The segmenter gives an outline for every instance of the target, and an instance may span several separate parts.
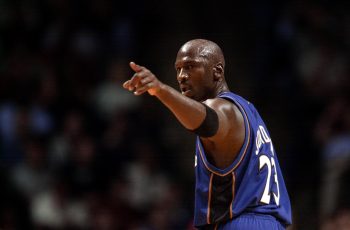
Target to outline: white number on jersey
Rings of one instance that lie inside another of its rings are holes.
[[[264,155],[260,155],[259,158],[259,170],[261,170],[265,165],[267,166],[268,174],[266,179],[266,183],[264,189],[264,191],[260,200],[260,202],[264,203],[265,204],[270,204],[271,194],[272,193],[276,204],[279,205],[280,196],[279,191],[279,185],[278,181],[277,172],[275,164],[275,161],[273,157],[271,157],[271,160],[268,156]],[[270,191],[270,182],[272,167],[274,170],[274,183],[276,184],[277,188],[277,194],[274,194],[276,193]]]

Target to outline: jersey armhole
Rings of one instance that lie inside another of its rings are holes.
[[[226,95],[220,95],[220,98],[222,98],[236,105],[242,114],[244,120],[245,130],[245,135],[244,142],[237,156],[231,165],[224,169],[220,169],[210,163],[206,157],[206,155],[203,146],[199,137],[197,137],[197,145],[199,156],[207,169],[209,171],[217,175],[221,176],[225,176],[233,172],[240,164],[243,160],[246,154],[250,144],[251,140],[251,128],[247,114],[244,109],[237,100],[235,100],[232,96]]]

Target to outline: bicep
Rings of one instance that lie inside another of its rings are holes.
[[[244,142],[245,135],[245,131],[244,120],[243,115],[236,105],[224,99],[220,99],[215,101],[210,101],[206,104],[212,108],[217,113],[219,126],[217,132],[214,136],[207,138],[201,138],[205,149],[208,154],[212,157],[214,165],[219,168],[225,168],[229,166],[233,161],[237,155]]]

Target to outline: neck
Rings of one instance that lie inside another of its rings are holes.
[[[223,83],[218,85],[215,93],[216,95],[216,96],[220,94],[221,93],[230,91],[226,83],[225,82]]]
[[[220,82],[222,83],[218,83],[213,90],[202,99],[198,101],[203,101],[209,99],[216,98],[219,94],[224,92],[228,92],[230,91],[226,83],[227,82]]]

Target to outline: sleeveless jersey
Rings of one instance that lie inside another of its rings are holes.
[[[244,213],[252,213],[265,214],[273,216],[285,226],[291,225],[291,208],[290,201],[276,154],[268,131],[262,119],[256,109],[251,103],[239,96],[231,92],[225,92],[218,95],[218,97],[228,100],[236,105],[239,109],[244,117],[245,131],[245,136],[244,143],[239,153],[233,163],[228,167],[224,169],[219,169],[209,162],[199,137],[197,137],[196,145],[195,168],[196,176],[195,199],[194,224],[197,227],[224,222],[239,216]]]

